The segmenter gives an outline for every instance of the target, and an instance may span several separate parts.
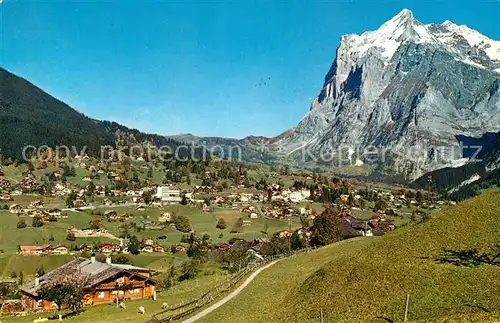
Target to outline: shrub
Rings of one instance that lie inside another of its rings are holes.
[[[377,201],[376,202],[374,206],[374,211],[383,210],[387,209],[388,206],[386,201],[385,201],[381,199]]]
[[[221,229],[222,230],[227,228],[227,226],[226,221],[222,218],[220,218],[217,223],[216,226],[217,229]]]
[[[238,218],[230,232],[231,233],[238,233],[242,231],[243,225],[243,220],[242,218]]]
[[[39,216],[35,216],[37,217],[34,217],[32,223],[32,227],[41,227],[45,224],[44,223],[40,217]]]
[[[112,262],[118,264],[131,264],[131,260],[127,255],[123,254],[119,254],[115,255],[112,255]]]
[[[175,226],[178,231],[182,232],[187,233],[191,231],[191,225],[189,220],[186,216],[180,215],[179,216],[175,216],[174,221]]]
[[[20,219],[17,223],[17,228],[20,229],[27,227],[27,224],[25,220],[24,219]]]

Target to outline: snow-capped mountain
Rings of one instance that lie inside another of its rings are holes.
[[[500,125],[500,42],[487,38],[475,30],[446,21],[441,24],[423,24],[415,19],[411,11],[405,9],[381,26],[378,30],[366,32],[360,35],[351,34],[341,37],[335,60],[326,76],[323,88],[313,102],[310,110],[290,134],[274,142],[269,153],[288,158],[298,163],[338,163],[339,158],[360,164],[374,158],[374,154],[365,154],[364,149],[378,147],[378,157],[376,163],[384,172],[404,174],[408,178],[413,179],[428,171],[452,165],[454,159],[462,158],[456,136],[461,135],[479,137],[486,132],[499,132]]]

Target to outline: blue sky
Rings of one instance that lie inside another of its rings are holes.
[[[473,28],[493,39],[500,39],[500,1],[410,1],[400,2],[378,1],[174,1],[56,1],[52,0],[26,1],[4,0],[0,5],[0,66],[29,80],[49,93],[89,116],[98,119],[113,120],[144,131],[166,134],[186,132],[207,136],[243,137],[249,135],[274,136],[295,125],[309,109],[311,101],[319,92],[325,75],[333,61],[340,36],[347,33],[359,33],[377,28],[405,7],[411,10],[422,23],[441,22],[447,19]]]

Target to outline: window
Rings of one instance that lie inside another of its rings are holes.
[[[97,297],[101,299],[103,299],[105,296],[105,292],[103,291],[99,291]]]

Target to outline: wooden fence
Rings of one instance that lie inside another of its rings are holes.
[[[177,305],[171,306],[153,315],[146,323],[162,323],[173,322],[185,317],[189,316],[203,307],[212,303],[229,292],[236,285],[246,277],[249,273],[262,266],[268,263],[288,257],[289,257],[315,249],[316,248],[308,248],[306,249],[296,250],[290,254],[288,253],[266,257],[263,261],[252,263],[237,273],[226,282],[222,283],[208,291],[203,293],[194,299]]]

